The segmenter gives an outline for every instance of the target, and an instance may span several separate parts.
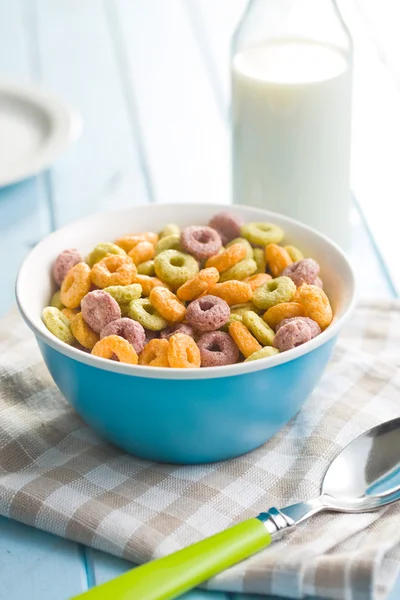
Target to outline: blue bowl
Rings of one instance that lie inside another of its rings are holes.
[[[322,277],[335,312],[335,318],[331,326],[314,340],[285,353],[261,360],[222,367],[187,370],[134,366],[98,358],[66,345],[50,334],[41,321],[41,313],[53,290],[50,274],[52,261],[65,247],[77,247],[86,253],[100,241],[108,241],[130,231],[159,230],[165,223],[174,222],[183,225],[208,222],[211,216],[225,208],[217,205],[159,205],[155,214],[154,207],[147,206],[93,216],[68,226],[50,235],[34,248],[22,266],[17,281],[17,301],[23,317],[36,336],[43,357],[55,382],[65,397],[88,424],[105,438],[126,451],[142,458],[157,461],[189,464],[225,460],[245,453],[263,444],[285,425],[298,411],[318,382],[329,360],[338,334],[352,310],[355,299],[354,277],[346,257],[334,243],[310,228],[279,215],[252,208],[236,206],[232,209],[247,221],[270,221],[282,226],[286,232],[285,241],[296,244],[320,262]]]

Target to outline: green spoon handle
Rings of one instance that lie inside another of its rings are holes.
[[[168,600],[177,597],[220,572],[265,548],[271,543],[271,535],[267,530],[264,523],[256,518],[252,518],[206,539],[170,555],[147,563],[128,572],[117,578],[75,597],[90,600]]]

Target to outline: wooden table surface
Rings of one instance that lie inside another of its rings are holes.
[[[26,81],[38,81],[58,92],[81,111],[85,123],[82,138],[48,171],[25,182],[0,190],[0,270],[2,278],[0,314],[5,314],[14,302],[13,287],[18,267],[30,248],[52,230],[92,212],[151,202],[230,202],[229,120],[229,40],[246,4],[246,0],[25,0],[0,0],[0,75]],[[382,0],[377,7],[373,0],[348,0],[342,7],[355,39],[354,129],[352,239],[350,255],[358,277],[361,295],[381,298],[396,296],[400,288],[397,241],[399,224],[400,77],[399,44],[393,2]],[[64,600],[131,567],[128,563],[0,517],[0,600]],[[186,596],[192,600],[245,600],[249,595],[194,592]],[[400,596],[400,586],[392,599]]]

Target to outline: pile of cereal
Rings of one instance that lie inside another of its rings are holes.
[[[132,364],[178,368],[211,367],[264,358],[294,348],[314,338],[331,323],[333,313],[319,276],[319,264],[311,258],[304,258],[300,250],[293,246],[281,246],[285,234],[280,227],[269,223],[244,223],[234,214],[224,212],[213,217],[208,226],[191,225],[181,230],[176,224],[169,224],[158,234],[151,232],[123,236],[114,242],[99,243],[85,260],[76,248],[64,250],[55,260],[52,275],[59,288],[43,312],[44,323],[57,338],[93,355]]]

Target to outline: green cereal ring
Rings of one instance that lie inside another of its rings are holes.
[[[242,322],[260,343],[264,346],[271,346],[273,342],[275,334],[274,330],[271,328],[269,326],[259,315],[252,311],[248,311],[243,314]]]
[[[140,284],[131,284],[124,286],[120,285],[112,286],[102,289],[109,294],[116,300],[118,304],[129,304],[133,300],[140,298],[142,293],[142,288]]]
[[[243,316],[246,312],[251,311],[257,311],[258,309],[251,302],[247,302],[249,303],[240,304],[232,306],[230,316],[227,323],[222,329],[224,330],[228,330],[230,323],[234,321],[241,321],[242,323]]]
[[[197,260],[190,255],[173,249],[167,250],[157,255],[154,260],[155,264],[155,271],[158,278],[167,283],[172,285],[175,289],[179,287],[189,279],[193,277],[199,270],[199,266]]]
[[[267,244],[274,243],[279,244],[282,240],[284,236],[284,231],[279,226],[269,223],[254,223],[248,223],[242,226],[241,231],[241,235],[248,240],[251,244],[266,246]]]
[[[251,275],[254,274],[257,269],[257,263],[252,259],[244,259],[239,262],[223,272],[220,276],[219,282],[221,283],[230,280],[242,280]]]
[[[87,257],[86,260],[87,264],[91,267],[98,262],[104,258],[108,255],[113,254],[119,255],[126,256],[126,252],[120,247],[110,242],[102,243],[97,245]]]
[[[141,299],[132,300],[129,305],[129,317],[137,321],[146,329],[153,331],[160,331],[168,326],[168,322],[164,319],[152,305],[148,298],[143,298]]]
[[[60,290],[57,290],[53,295],[50,302],[50,306],[59,309],[60,311],[65,307],[62,303],[60,299]]]
[[[142,275],[153,276],[155,275],[154,260],[149,260],[139,264],[137,267],[137,272]]]
[[[173,249],[174,250],[181,250],[182,248],[180,242],[180,234],[172,234],[159,239],[155,247],[156,255],[167,250]]]
[[[255,352],[252,354],[247,358],[246,358],[244,362],[247,362],[273,356],[279,353],[279,350],[271,346],[266,346],[260,350]]]
[[[254,248],[253,253],[253,257],[257,265],[257,269],[256,273],[265,273],[266,271],[266,264],[265,253],[264,249],[258,248]]]
[[[285,248],[293,262],[294,263],[304,259],[304,256],[302,252],[295,246],[291,245],[287,245],[283,247]]]
[[[172,235],[176,235],[180,236],[181,231],[180,227],[176,224],[171,223],[173,224],[167,224],[162,230],[159,235],[159,239],[161,239]]]
[[[52,306],[47,306],[43,311],[42,316],[44,323],[50,332],[59,339],[67,344],[73,345],[75,339],[71,332],[70,327],[70,322],[68,318],[57,308]]]
[[[120,307],[121,313],[121,317],[127,317],[129,316],[129,312],[130,308],[129,309],[129,304],[121,304]]]
[[[239,237],[234,239],[226,245],[226,248],[228,248],[234,244],[238,243],[244,245],[246,249],[246,254],[245,258],[248,259],[253,259],[253,249],[251,245],[248,240],[243,237]]]
[[[297,289],[295,283],[288,277],[282,276],[271,280],[259,287],[254,291],[252,301],[259,308],[265,310],[277,304],[285,302],[290,302],[294,296]]]

